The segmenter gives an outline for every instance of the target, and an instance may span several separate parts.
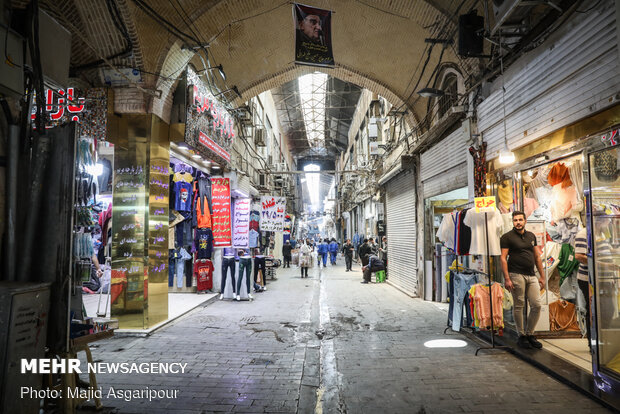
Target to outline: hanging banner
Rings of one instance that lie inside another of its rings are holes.
[[[214,244],[215,247],[230,247],[232,242],[231,231],[231,209],[230,186],[230,180],[227,178],[212,178],[212,228]]]
[[[260,227],[262,231],[274,231],[283,232],[286,202],[286,197],[262,196],[261,199],[261,207],[262,205]]]
[[[320,9],[293,3],[293,14],[296,33],[295,62],[301,64],[305,64],[319,66],[333,66],[334,64],[331,35],[331,19],[332,11]]]
[[[233,213],[233,236],[232,245],[236,248],[249,248],[250,213],[251,203],[251,198],[241,198],[239,199],[235,199]]]
[[[283,235],[283,242],[286,243],[286,241],[290,241],[292,225],[292,220],[290,216],[286,215],[284,220]]]

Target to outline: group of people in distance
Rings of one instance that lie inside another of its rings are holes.
[[[381,246],[378,246],[374,238],[364,239],[357,251],[357,257],[361,260],[363,275],[363,279],[362,283],[366,284],[370,282],[372,273],[377,271],[386,270],[387,260],[387,237],[383,236]],[[352,265],[355,252],[355,248],[350,239],[347,239],[341,248],[335,238],[329,239],[325,238],[317,247],[318,261],[318,266],[326,267],[329,254],[331,266],[336,265],[337,252],[341,251],[345,259],[346,271],[352,271]],[[308,277],[308,270],[312,265],[312,253],[316,246],[310,238],[302,241],[299,247],[299,265],[301,272],[301,278]],[[282,251],[284,258],[284,268],[290,267],[293,245],[288,239],[283,246]]]

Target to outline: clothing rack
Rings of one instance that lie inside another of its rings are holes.
[[[488,281],[489,295],[491,322],[491,346],[480,347],[475,351],[476,357],[481,350],[509,350],[511,347],[503,346],[496,346],[495,341],[494,319],[493,312],[493,304],[491,286],[492,288],[492,278],[490,270],[491,269],[490,264],[489,246],[488,227],[487,217],[488,213],[484,211],[485,219],[484,221],[485,225],[486,249],[487,266],[488,272],[489,270]]]
[[[476,357],[481,350],[509,350],[511,347],[495,345],[495,335],[493,311],[492,289],[493,279],[492,281],[490,262],[489,246],[488,223],[488,213],[484,212],[485,217],[484,222],[485,228],[487,269],[489,273],[482,272],[475,269],[471,269],[464,266],[459,266],[459,262],[462,255],[455,252],[456,258],[456,265],[457,271],[461,269],[470,271],[487,276],[489,292],[489,300],[491,319],[491,346],[479,347],[475,353]],[[467,207],[474,207],[474,201],[469,202],[461,205],[454,206],[454,210],[461,209]],[[448,326],[444,331],[445,335],[452,326]]]

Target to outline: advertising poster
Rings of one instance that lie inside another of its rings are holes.
[[[284,227],[284,219],[285,215],[286,199],[285,197],[269,196],[261,196],[261,219],[260,226],[262,231],[271,231],[282,232]]]
[[[295,63],[319,66],[332,66],[335,64],[333,55],[331,35],[331,11],[298,4],[293,4],[293,15],[296,34],[295,55]]]
[[[214,243],[214,247],[230,247],[232,242],[231,229],[231,210],[230,181],[228,178],[212,178],[212,206],[213,210],[212,217],[212,227]]]
[[[233,213],[233,236],[232,245],[236,248],[249,248],[250,215],[251,203],[251,198],[241,198],[239,199],[235,199]]]

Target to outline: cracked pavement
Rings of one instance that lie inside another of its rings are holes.
[[[510,354],[503,352],[474,356],[478,343],[458,334],[443,335],[446,324],[447,305],[412,299],[387,284],[360,284],[362,273],[358,264],[351,273],[346,271],[340,258],[337,266],[311,270],[309,279],[300,279],[299,269],[278,269],[278,280],[268,284],[268,291],[256,294],[253,302],[216,301],[200,307],[145,338],[113,338],[97,343],[93,351],[94,360],[109,362],[188,362],[186,373],[154,375],[138,374],[97,374],[98,384],[105,390],[111,386],[121,389],[179,389],[178,398],[152,401],[142,400],[103,399],[105,411],[124,413],[204,413],[227,412],[252,413],[456,413],[565,413],[567,409],[574,412],[605,413],[607,409]],[[423,343],[434,339],[461,339],[467,345],[460,348],[427,348]],[[83,411],[94,405],[88,401]]]

